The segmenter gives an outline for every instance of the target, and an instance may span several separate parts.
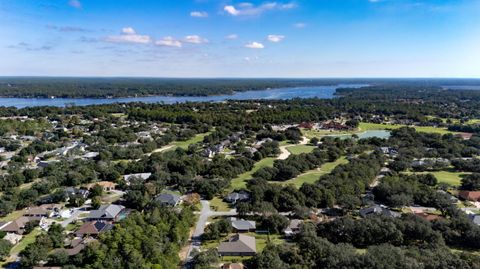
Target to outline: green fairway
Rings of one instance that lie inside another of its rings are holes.
[[[240,175],[236,178],[231,181],[231,185],[230,190],[246,188],[246,182],[252,178],[252,174],[258,170],[263,167],[273,167],[273,163],[276,158],[265,158],[254,164],[253,169]]]
[[[282,182],[282,184],[293,184],[298,188],[300,188],[304,183],[308,183],[311,184],[317,181],[320,177],[321,176],[329,173],[336,167],[341,164],[349,163],[348,162],[348,160],[344,157],[342,157],[333,162],[329,162],[324,164],[318,169],[312,170],[300,175],[297,177],[293,179]]]
[[[407,127],[406,125],[394,124],[386,124],[368,123],[362,122],[359,124],[359,128],[361,131],[372,130],[390,130],[397,129],[403,127]],[[454,132],[449,131],[445,128],[439,128],[428,126],[411,126],[414,128],[419,132],[434,133],[443,134],[452,133],[456,133]]]
[[[315,146],[305,145],[296,145],[294,146],[290,146],[286,148],[291,154],[297,155],[303,153],[309,153],[313,151],[316,147]]]
[[[323,130],[305,129],[301,129],[303,135],[309,139],[313,138],[314,137],[320,138],[320,137],[332,135],[349,135],[353,134],[358,131],[352,130],[354,131],[337,131]]]
[[[188,140],[184,141],[176,141],[171,144],[177,147],[179,147],[183,149],[188,149],[188,146],[192,144],[198,143],[202,141],[203,141],[204,137],[210,134],[212,132],[208,132],[206,133],[198,134],[196,135],[192,138]]]
[[[433,175],[437,178],[438,183],[443,183],[451,185],[456,187],[461,185],[461,178],[471,173],[466,172],[461,172],[441,171],[435,171],[433,172],[417,172],[417,174],[425,174],[429,173]]]

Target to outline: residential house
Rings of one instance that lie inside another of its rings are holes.
[[[228,239],[228,241],[220,243],[218,248],[218,252],[220,256],[252,256],[256,255],[256,241],[255,237],[242,234],[236,234]]]
[[[473,223],[480,226],[480,215],[476,214],[470,214],[469,217]]]
[[[109,204],[107,205],[101,205],[99,209],[90,211],[90,213],[87,217],[88,220],[93,221],[97,220],[98,221],[107,221],[111,222],[118,221],[122,214],[125,210],[125,207],[121,205]]]
[[[78,237],[91,236],[95,236],[103,232],[110,231],[113,227],[113,225],[105,222],[95,221],[91,221],[93,222],[87,222],[85,223],[75,231],[75,235]]]
[[[473,133],[458,133],[460,134],[457,134],[454,136],[462,139],[465,140],[470,140],[473,135]]]
[[[68,199],[71,197],[80,197],[84,199],[86,199],[88,196],[90,192],[86,189],[82,189],[73,187],[66,187],[64,191],[67,198]]]
[[[60,161],[58,160],[53,160],[49,161],[39,161],[37,164],[38,167],[45,168],[51,165],[52,164],[57,163]]]
[[[446,196],[447,198],[452,203],[456,203],[458,202],[458,198],[457,198],[449,193],[443,190],[437,190],[437,192],[442,194]]]
[[[115,188],[117,184],[114,183],[109,181],[98,181],[100,182],[91,183],[87,185],[87,188],[88,190],[92,189],[95,185],[98,185],[102,187],[103,191],[107,192],[115,190]]]
[[[476,202],[480,201],[480,191],[470,191],[462,190],[458,192],[459,197],[460,197],[465,200]]]
[[[27,208],[23,215],[24,216],[28,217],[32,220],[33,219],[38,219],[51,217],[58,213],[62,208],[63,206],[60,204],[53,204],[47,203],[39,206]]]
[[[161,205],[166,206],[177,206],[181,201],[181,197],[177,195],[169,193],[162,193],[155,198],[155,201],[159,202]]]
[[[38,207],[32,207],[27,209],[23,215],[23,216],[28,217],[31,219],[40,219],[44,217],[49,217],[49,211],[46,209],[42,207],[36,206]]]
[[[233,192],[229,194],[225,197],[225,201],[232,204],[235,204],[240,201],[246,201],[250,199],[250,195],[248,192],[244,191],[239,191],[241,192]]]
[[[1,226],[0,231],[7,232],[7,233],[10,232],[18,234],[23,234],[25,230],[25,225],[31,220],[27,217],[24,216],[20,217],[15,220],[11,221],[2,227]]]
[[[234,228],[236,232],[246,232],[255,231],[256,229],[256,225],[255,221],[250,221],[242,219],[237,219],[234,217],[230,217],[229,220],[232,226],[232,228]]]
[[[138,179],[144,181],[148,179],[152,174],[153,173],[138,173],[134,174],[130,174],[126,175],[123,176],[124,180],[128,186],[129,185],[130,185],[132,179]]]
[[[390,217],[400,217],[401,215],[400,213],[392,211],[387,208],[377,205],[374,206],[360,209],[360,211],[359,212],[362,217],[367,217],[371,215],[382,215]]]
[[[301,224],[303,223],[303,220],[297,219],[292,219],[287,227],[284,231],[284,233],[286,237],[290,237],[294,235],[299,233],[300,231]]]

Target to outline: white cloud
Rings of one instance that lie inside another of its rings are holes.
[[[136,34],[136,31],[131,27],[124,27],[126,28],[122,28],[122,33],[125,34],[131,35]]]
[[[261,43],[257,42],[249,42],[251,43],[247,43],[245,46],[246,48],[257,49],[263,49],[264,47],[265,46]]]
[[[302,29],[300,28],[305,28],[306,26],[306,24],[302,22],[298,22],[300,23],[296,23],[292,25],[296,28]]]
[[[122,28],[122,30],[121,35],[113,36],[109,36],[105,39],[107,42],[120,43],[128,43],[147,44],[152,42],[152,41],[151,37],[147,35],[141,35],[137,34],[135,30],[131,27],[124,27],[126,28]]]
[[[184,41],[188,43],[199,44],[208,43],[208,40],[197,35],[189,35],[185,37]]]
[[[269,2],[256,6],[252,3],[244,2],[246,3],[241,3],[236,6],[232,5],[228,5],[224,6],[224,11],[233,16],[249,16],[260,15],[266,11],[273,10],[286,10],[296,8],[297,6],[294,2],[287,3]]]
[[[238,38],[238,35],[236,34],[232,34],[228,35],[224,38],[228,39],[233,40]]]
[[[194,11],[190,12],[190,15],[191,17],[204,18],[208,17],[208,13],[204,11]]]
[[[182,43],[178,40],[177,40],[170,36],[168,36],[161,39],[162,40],[158,40],[154,43],[157,45],[162,46],[174,47],[178,47],[178,48],[182,47]]]
[[[224,10],[231,15],[236,16],[240,14],[240,11],[235,8],[234,6],[228,5],[224,7]]]
[[[82,5],[80,1],[78,0],[69,0],[68,3],[71,6],[75,8],[80,9],[82,8]]]
[[[282,41],[285,37],[286,36],[280,35],[268,35],[267,38],[270,42],[278,43],[278,42]]]

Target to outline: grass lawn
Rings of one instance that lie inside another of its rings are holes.
[[[25,212],[25,210],[21,209],[23,210],[17,210],[10,213],[6,216],[0,219],[1,222],[5,222],[12,221],[22,216]]]
[[[196,135],[192,138],[188,140],[184,141],[176,141],[171,144],[177,147],[179,147],[183,149],[188,149],[188,146],[192,144],[198,143],[202,141],[203,141],[204,137],[210,134],[212,132],[208,132],[206,133],[198,134]]]
[[[224,202],[221,198],[217,197],[214,197],[210,202],[210,207],[215,211],[223,212],[228,211],[229,211],[232,209],[229,205],[228,203]]]
[[[464,177],[470,173],[466,172],[461,172],[441,171],[436,171],[432,172],[417,172],[419,174],[425,174],[429,173],[433,175],[437,178],[438,183],[444,183],[448,184],[452,186],[460,186],[462,177]],[[416,173],[415,172],[411,172],[414,173]]]
[[[390,130],[397,129],[402,127],[406,127],[406,125],[394,124],[384,124],[368,123],[362,122],[359,124],[359,128],[361,131],[374,130]],[[434,133],[443,134],[452,133],[456,133],[454,132],[449,131],[445,128],[437,128],[429,126],[411,126],[414,128],[419,132]]]
[[[42,231],[38,228],[37,228],[27,235],[24,236],[19,243],[12,248],[10,252],[10,255],[17,254],[19,253],[27,247],[28,245],[33,243],[34,241],[35,243],[36,236],[40,234],[41,232]]]
[[[286,148],[291,154],[297,155],[303,153],[309,153],[313,151],[316,147],[315,146],[307,145],[296,145],[294,146],[290,146]]]
[[[258,170],[263,167],[273,167],[273,163],[276,158],[272,157],[273,158],[265,158],[261,160],[254,165],[253,169],[240,175],[236,178],[231,181],[231,185],[230,190],[245,188],[246,188],[246,182],[252,178],[252,174]]]
[[[330,135],[349,135],[353,134],[358,131],[339,131],[321,130],[305,129],[301,129],[302,134],[309,139],[310,139],[314,137],[321,138],[319,137]]]
[[[337,165],[348,163],[348,160],[344,157],[342,157],[333,162],[329,162],[322,165],[318,171],[318,169],[312,170],[300,175],[297,177],[293,179],[288,180],[284,182],[281,182],[281,184],[293,184],[298,188],[299,188],[304,184],[302,183],[307,183],[311,184],[317,181],[320,176],[330,173]]]

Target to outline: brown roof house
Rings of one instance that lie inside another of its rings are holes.
[[[250,236],[242,234],[236,234],[230,238],[225,242],[221,243],[218,248],[218,252],[220,256],[252,256],[256,255],[256,241],[255,237]]]
[[[8,223],[1,228],[0,231],[7,232],[12,232],[18,234],[23,234],[25,230],[25,225],[31,220],[27,217],[24,216],[20,217],[15,220]]]
[[[114,190],[117,184],[114,183],[109,181],[99,181],[101,182],[96,182],[88,184],[86,187],[89,191],[91,189],[96,185],[98,185],[102,187],[103,191],[107,192],[112,191]]]
[[[458,195],[465,200],[474,201],[474,202],[479,201],[480,201],[480,191],[469,191],[461,190],[463,191],[459,191]]]
[[[62,205],[58,204],[41,204],[43,205],[28,208],[23,215],[24,216],[28,217],[31,219],[40,219],[44,217],[50,217],[56,213],[57,212],[59,212],[62,207]]]
[[[108,223],[96,221],[92,221],[94,222],[87,222],[82,225],[75,233],[75,235],[79,237],[90,236],[94,236],[107,231],[111,230],[113,227],[113,225]]]

